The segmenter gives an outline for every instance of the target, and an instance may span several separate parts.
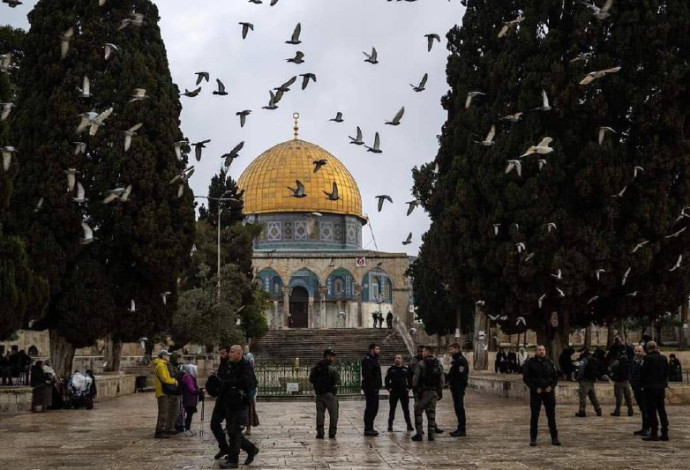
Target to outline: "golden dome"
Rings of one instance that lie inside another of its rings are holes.
[[[361,197],[358,187],[354,179],[342,162],[321,147],[299,139],[295,139],[278,144],[265,151],[248,166],[239,178],[238,183],[239,188],[244,190],[244,211],[246,215],[254,214],[284,212],[317,212],[353,215],[363,220]],[[296,179],[304,185],[306,197],[300,198],[291,196],[291,192],[288,187],[296,188]],[[339,199],[334,201],[328,199],[323,191],[332,192],[333,181],[337,184]],[[313,161],[326,160],[325,164],[315,174]]]

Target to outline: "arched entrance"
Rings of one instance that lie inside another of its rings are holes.
[[[289,326],[292,328],[308,328],[308,311],[309,293],[304,287],[298,286],[294,286],[291,292],[289,310],[290,315],[289,320]]]

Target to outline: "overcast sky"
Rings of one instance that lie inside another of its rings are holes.
[[[429,227],[429,218],[419,209],[407,218],[405,201],[411,200],[412,168],[434,159],[438,148],[437,136],[446,118],[439,101],[447,91],[445,70],[448,53],[445,36],[450,27],[461,22],[464,9],[457,0],[419,0],[415,2],[376,0],[280,0],[271,8],[269,0],[257,5],[244,0],[157,0],[161,27],[173,79],[181,90],[195,88],[195,71],[209,71],[211,79],[197,98],[182,97],[182,131],[192,142],[212,138],[190,182],[194,194],[205,195],[211,178],[220,168],[220,156],[241,141],[246,142],[240,158],[233,162],[230,173],[235,180],[251,161],[268,148],[292,138],[293,112],[300,113],[300,138],[321,146],[343,162],[357,181],[362,196],[364,213],[369,216],[370,224],[363,228],[363,248],[375,250],[372,232],[379,250],[417,255],[421,236]],[[297,82],[273,112],[260,108],[268,103],[270,89],[278,86],[295,74],[314,72],[318,79],[303,91]],[[28,29],[27,14],[36,2],[27,0],[14,10],[0,3],[0,23]],[[372,145],[375,131],[380,133],[382,154],[375,155],[358,146],[350,145],[347,135],[354,135],[356,126],[361,126],[367,145]],[[298,21],[302,26],[301,45],[285,44]],[[377,194],[389,194],[395,202],[377,213]],[[419,82],[424,73],[429,74],[426,92],[414,93],[409,85]],[[379,65],[365,63],[362,51],[371,51],[372,46],[377,48]],[[403,105],[407,111],[398,127],[385,125]],[[227,87],[228,97],[214,96],[215,78],[220,78]],[[442,39],[428,52],[424,34],[437,33]],[[298,65],[285,62],[299,50],[305,53],[305,63]],[[240,21],[254,23],[254,31],[242,40]],[[253,110],[242,129],[235,112],[245,109]],[[327,122],[337,111],[343,112],[344,123]],[[405,246],[401,244],[409,232],[413,233],[412,244]]]

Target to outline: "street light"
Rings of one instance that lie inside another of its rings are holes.
[[[220,302],[221,292],[221,216],[223,210],[219,203],[218,208],[217,233],[217,302]],[[233,192],[229,190],[223,193],[220,197],[196,196],[194,197],[197,198],[205,199],[210,201],[227,202],[241,206],[241,201],[235,198],[227,197],[229,195]]]

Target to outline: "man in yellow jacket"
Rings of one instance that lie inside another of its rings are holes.
[[[169,374],[168,362],[170,358],[170,353],[166,350],[162,350],[158,353],[158,357],[152,362],[155,368],[155,376],[154,380],[155,386],[155,394],[157,399],[158,409],[158,415],[154,437],[157,438],[168,438],[177,432],[174,427],[178,411],[178,402],[173,395],[168,395],[164,393],[162,383],[170,385],[177,385],[177,381]]]

